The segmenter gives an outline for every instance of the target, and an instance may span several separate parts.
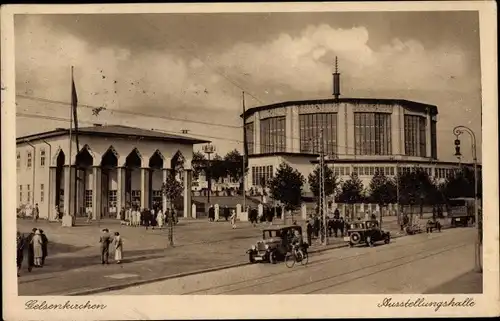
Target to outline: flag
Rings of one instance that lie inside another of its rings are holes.
[[[243,115],[243,140],[244,148],[243,161],[245,172],[248,168],[248,150],[247,133],[245,121],[245,111],[246,113],[245,106],[245,102],[244,91],[243,93],[242,101]]]
[[[72,69],[72,77],[71,102],[71,106],[73,114],[74,125],[75,131],[75,135],[77,150],[77,154],[79,151],[78,128],[77,107],[78,102],[78,98],[74,80],[73,73],[73,67]]]

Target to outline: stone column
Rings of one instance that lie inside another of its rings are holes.
[[[125,183],[126,179],[125,178],[125,168],[123,167],[117,167],[117,215],[122,210],[120,209],[125,208],[126,204],[125,195],[125,189],[126,191]]]
[[[144,209],[149,207],[149,201],[148,203],[149,197],[149,169],[147,168],[141,168],[141,209]]]
[[[64,215],[75,215],[74,210],[74,204],[75,188],[74,184],[75,174],[75,170],[69,166],[65,165],[64,170],[64,192],[65,190],[64,197]]]
[[[307,220],[307,208],[305,203],[302,203],[301,208],[301,216],[303,220]]]
[[[165,194],[162,193],[162,204],[163,212],[165,212],[168,206],[167,202],[167,198]],[[167,181],[168,177],[168,169],[164,168],[162,169],[163,179],[162,183],[165,183]]]
[[[56,188],[56,177],[57,179],[56,171],[56,167],[50,167],[49,172],[49,178],[48,195],[47,193],[48,199],[48,221],[52,221],[56,220],[56,215],[55,208],[57,204],[55,203],[57,193]]]
[[[184,172],[184,198],[183,196],[184,204],[184,218],[188,218],[192,216],[191,210],[192,212],[191,203],[191,195],[192,175],[192,171],[189,169],[185,169]]]
[[[92,169],[92,220],[100,220],[102,215],[101,210],[102,210],[101,203],[102,189],[101,168],[98,166],[94,166]]]
[[[354,112],[352,108],[347,108],[346,106],[347,112],[347,113],[344,112],[347,125],[347,137],[345,145],[345,149],[347,154],[354,155],[355,153],[355,139]],[[339,145],[343,145],[344,143],[345,142],[340,142],[337,140]],[[345,133],[345,128],[344,131]]]
[[[196,204],[193,203],[191,207],[192,217],[194,219],[198,218],[197,217],[197,209]]]
[[[214,208],[215,214],[215,216],[214,221],[218,222],[217,221],[219,220],[220,214],[220,209],[219,204],[215,204]]]

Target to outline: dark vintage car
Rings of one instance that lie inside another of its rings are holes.
[[[474,206],[475,198],[455,198],[453,199],[449,199],[448,204],[448,217],[450,217],[452,227],[465,227],[473,225],[475,221]]]
[[[303,237],[301,227],[296,225],[292,225],[290,226],[276,227],[263,229],[263,233],[262,240],[259,241],[248,250],[249,260],[251,263],[260,262],[264,262],[275,263],[284,260],[287,253],[291,251],[292,247],[292,242],[296,233],[301,241]],[[305,243],[301,242],[301,248],[306,254],[308,245]]]
[[[349,225],[349,228],[347,232],[347,236],[344,237],[344,241],[348,242],[350,247],[357,245],[365,244],[371,247],[376,242],[383,241],[387,245],[390,241],[390,233],[380,229],[378,221],[374,220],[366,220],[364,221],[351,222]]]

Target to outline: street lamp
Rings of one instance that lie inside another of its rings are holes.
[[[211,174],[210,155],[213,153],[215,153],[215,147],[211,144],[209,143],[203,146],[203,152],[207,154],[208,156],[206,175],[208,186],[208,195],[207,200],[209,207],[210,205],[211,183]]]
[[[476,138],[475,133],[469,128],[465,126],[456,126],[453,130],[454,135],[456,136],[455,145],[455,156],[459,157],[462,155],[460,151],[460,143],[459,136],[465,132],[469,134],[471,138],[472,148],[472,154],[474,166],[474,207],[476,227],[477,231],[477,235],[475,251],[475,270],[478,272],[482,272],[481,260],[480,256],[481,250],[481,241],[482,237],[481,232],[479,221],[478,206],[478,180],[477,161]]]

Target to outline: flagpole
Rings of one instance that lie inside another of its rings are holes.
[[[246,159],[248,155],[246,155],[246,149],[243,145],[242,169],[242,185],[243,205],[243,211],[246,211],[246,190],[245,185],[246,165]],[[245,146],[246,142],[245,119],[245,115],[243,115],[243,140]],[[242,100],[243,110],[245,114],[245,93],[243,90],[242,95]]]
[[[73,107],[72,105],[70,109],[69,107],[70,113],[70,117],[69,138],[69,181],[70,181],[68,193],[69,197],[67,198],[69,204],[67,204],[68,211],[67,215],[72,215],[70,214],[71,210],[71,198],[72,186],[71,182],[72,174],[72,136],[73,114]],[[71,66],[71,88],[70,92],[72,96],[73,90],[73,66]]]

